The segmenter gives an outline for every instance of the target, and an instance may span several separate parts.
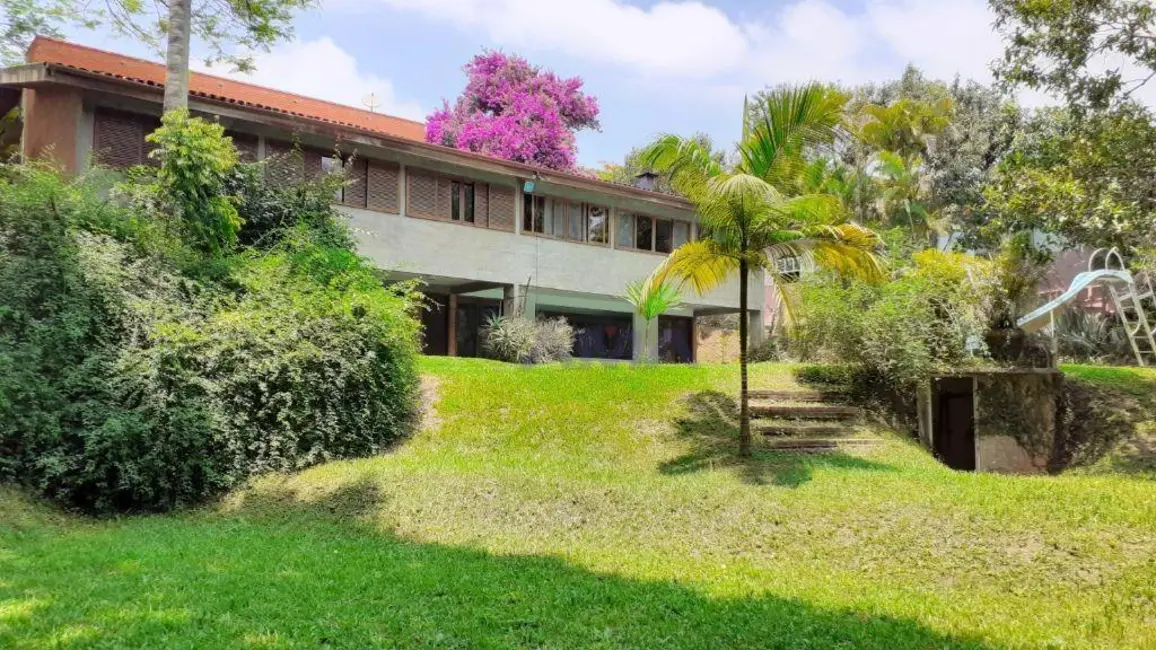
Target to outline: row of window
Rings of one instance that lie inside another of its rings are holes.
[[[573,241],[603,244],[609,244],[609,210],[603,206],[577,201],[525,194],[523,208],[523,231],[547,235]]]
[[[267,156],[281,156],[266,172],[274,182],[294,182],[320,172],[329,173],[344,169],[352,183],[335,191],[334,202],[350,206],[392,212],[400,212],[397,190],[400,170],[395,163],[345,156],[313,149],[302,150],[299,156],[291,156],[293,144],[270,139],[266,141]],[[421,170],[411,170],[408,175],[408,211],[413,215],[512,231],[513,189],[445,176]],[[610,211],[605,205],[529,194],[524,196],[523,230],[564,240],[605,245],[610,243]],[[150,162],[145,135],[159,124],[157,118],[101,108],[96,111],[94,148],[103,164],[119,168]],[[619,248],[668,253],[691,238],[690,223],[629,213],[620,213],[615,244]],[[257,137],[245,134],[230,133],[243,159],[257,160]]]

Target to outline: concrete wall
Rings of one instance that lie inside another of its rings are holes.
[[[665,257],[661,255],[551,239],[530,235],[497,231],[451,223],[393,215],[359,209],[343,208],[351,216],[351,225],[358,233],[362,251],[384,269],[433,277],[512,284],[530,283],[535,289],[547,294],[560,291],[587,294],[593,297],[614,298],[622,294],[627,283],[648,276]],[[706,296],[685,295],[685,299],[691,307],[717,307],[738,308],[738,279],[733,279]],[[764,292],[761,277],[750,282],[749,299],[751,309],[762,309]],[[617,300],[626,311],[630,306]]]
[[[78,90],[60,87],[44,87],[37,89],[25,89],[23,100],[23,151],[26,159],[37,159],[50,158],[66,172],[74,173],[83,168],[88,152],[85,148],[81,125],[83,120],[82,97]],[[91,137],[87,146],[91,147]]]

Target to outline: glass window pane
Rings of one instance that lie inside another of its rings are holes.
[[[588,206],[588,241],[598,243],[607,243],[608,239],[608,229],[607,225],[608,215],[606,209],[599,206]]]
[[[522,231],[533,231],[533,196],[529,194],[524,194],[523,215],[523,222]]]
[[[636,216],[635,247],[641,250],[652,250],[653,221],[651,217],[639,215]]]
[[[460,220],[461,216],[460,196],[461,190],[460,182],[452,181],[450,185],[451,203],[451,218],[454,220]]]
[[[532,232],[543,233],[544,231],[544,220],[545,206],[546,202],[544,197],[534,197],[533,220]]]
[[[689,241],[689,234],[690,224],[686,222],[676,221],[675,220],[673,228],[673,247],[677,248]]]
[[[655,245],[655,251],[663,253],[670,253],[672,249],[673,227],[673,222],[669,220],[656,220]]]
[[[465,222],[474,223],[474,191],[475,187],[473,183],[468,184],[464,184],[464,207],[464,211],[463,218]]]
[[[619,213],[617,219],[616,246],[623,248],[633,247],[634,225],[635,220],[634,215],[627,213]]]
[[[567,223],[567,237],[572,240],[581,241],[585,241],[585,226],[583,210],[584,204],[577,202],[570,202]]]

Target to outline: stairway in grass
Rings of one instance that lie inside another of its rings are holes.
[[[869,447],[879,443],[879,438],[863,425],[861,409],[847,403],[845,394],[834,391],[797,389],[793,390],[751,390],[750,403],[753,433],[764,435],[766,446],[772,449],[806,452]]]

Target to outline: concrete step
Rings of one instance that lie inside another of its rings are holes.
[[[752,430],[765,436],[779,438],[791,437],[834,438],[855,436],[858,432],[857,427],[848,422],[813,421],[785,419],[781,420],[752,420]]]
[[[751,417],[762,418],[806,419],[837,420],[850,420],[859,418],[861,414],[860,409],[854,406],[825,404],[783,404],[751,403]]]
[[[881,444],[882,440],[873,438],[787,438],[783,439],[774,439],[768,442],[764,446],[772,450],[781,451],[804,452],[816,452],[835,451],[841,449],[870,449]]]
[[[846,395],[837,391],[796,389],[798,390],[750,390],[749,395],[751,400],[804,403],[819,402],[839,402],[846,399]]]

